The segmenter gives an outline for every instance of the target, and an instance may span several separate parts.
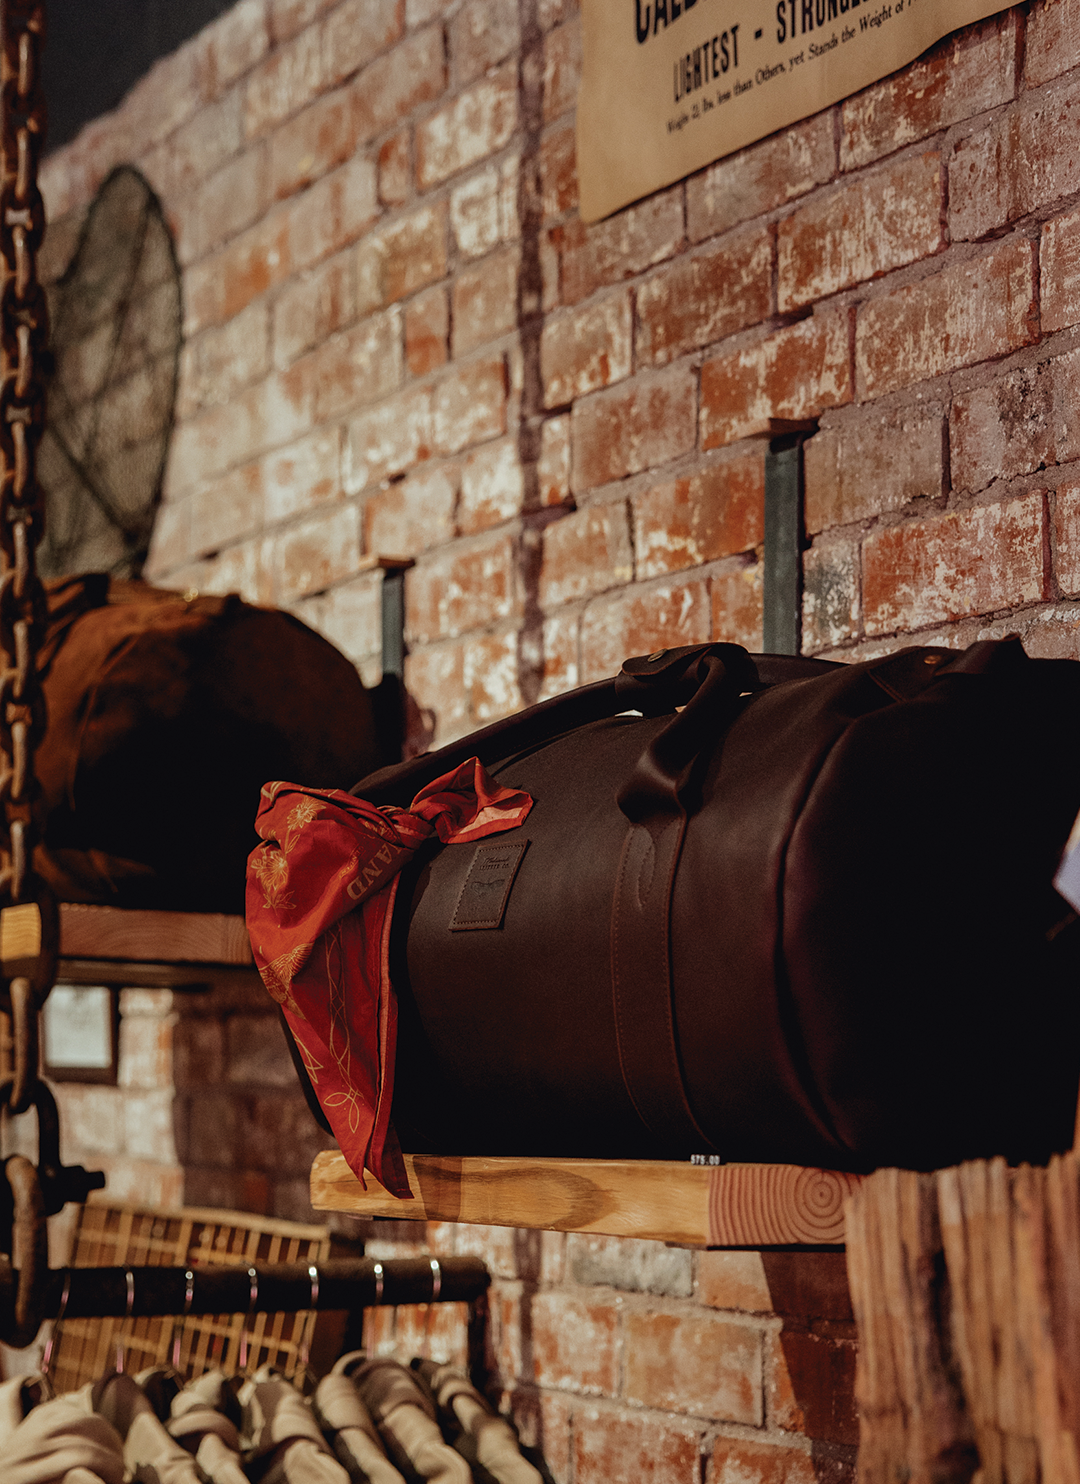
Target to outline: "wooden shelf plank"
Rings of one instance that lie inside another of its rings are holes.
[[[121,909],[95,905],[63,903],[60,908],[61,957],[73,959],[115,960],[161,964],[211,964],[249,967],[253,960],[243,917],[231,915]]]
[[[404,1156],[414,1197],[405,1201],[392,1196],[369,1175],[366,1192],[337,1151],[318,1154],[311,1172],[311,1198],[314,1209],[373,1218],[433,1220],[649,1238],[695,1247],[843,1246],[845,1201],[859,1183],[858,1175],[781,1165],[696,1165],[688,1162]]]

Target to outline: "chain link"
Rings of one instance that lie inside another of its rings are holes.
[[[36,657],[46,629],[46,594],[36,570],[36,551],[44,531],[44,497],[37,478],[37,454],[45,419],[44,365],[48,341],[48,305],[37,275],[37,254],[44,236],[45,212],[38,184],[38,163],[44,139],[45,115],[40,66],[44,29],[44,0],[0,0],[0,908],[36,903],[40,920],[40,950],[34,968],[9,980],[0,972],[0,999],[12,1017],[15,1079],[0,1087],[0,1102],[17,1115],[36,1103],[40,1111],[47,1090],[38,1078],[37,1016],[54,982],[59,938],[56,902],[33,871],[33,856],[38,837],[38,788],[33,754],[45,731],[46,713]],[[46,1235],[44,1140],[37,1170],[19,1155],[7,1160],[4,1173],[13,1215],[7,1251],[20,1247],[20,1279],[13,1313],[0,1316],[2,1337],[17,1345],[29,1344],[40,1323]]]

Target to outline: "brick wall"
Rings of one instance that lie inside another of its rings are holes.
[[[46,164],[49,272],[61,271],[92,193],[114,163],[136,162],[162,196],[183,268],[186,337],[175,436],[148,575],[172,587],[230,591],[288,606],[342,645],[368,680],[378,679],[378,575],[363,564],[370,553],[416,558],[407,580],[408,686],[417,704],[414,744],[439,741],[616,668],[624,655],[712,636],[760,645],[763,446],[749,434],[768,416],[821,420],[806,450],[805,646],[810,653],[870,655],[919,638],[952,644],[1019,629],[1033,653],[1080,655],[1080,436],[1073,415],[1080,373],[1080,0],[1037,0],[959,33],[895,76],[591,227],[577,217],[573,127],[581,23],[571,0],[241,0]],[[640,1244],[445,1227],[419,1231],[369,1228],[369,1250],[480,1250],[494,1269],[491,1374],[561,1484],[770,1484],[847,1476],[853,1455],[852,1334],[840,1260],[831,1255],[692,1254]],[[303,1172],[283,1172],[293,1197],[264,1187],[298,1129],[290,1092],[248,1089],[252,1117],[214,1111],[231,1074],[213,1029],[188,1069],[217,1087],[177,1083],[173,1138],[192,1136],[200,1198],[290,1206]],[[380,1319],[372,1343],[461,1350],[461,1314],[411,1310]],[[139,998],[139,1014],[165,1023],[173,1002]],[[143,1154],[117,1145],[115,1169]]]

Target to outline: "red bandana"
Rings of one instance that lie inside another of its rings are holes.
[[[249,857],[246,897],[247,924],[255,960],[267,990],[282,1007],[312,1083],[349,1166],[362,1181],[365,1167],[395,1196],[411,1195],[398,1141],[390,1123],[396,1035],[396,1003],[389,979],[389,940],[399,871],[434,833],[444,844],[465,843],[520,826],[533,804],[528,794],[497,786],[474,757],[419,791],[407,811],[393,806],[377,807],[347,793],[276,782],[265,785],[255,827],[263,842]]]

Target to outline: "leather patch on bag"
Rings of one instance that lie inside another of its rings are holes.
[[[449,925],[451,931],[498,928],[502,922],[512,885],[529,842],[517,843],[488,843],[477,846]]]

